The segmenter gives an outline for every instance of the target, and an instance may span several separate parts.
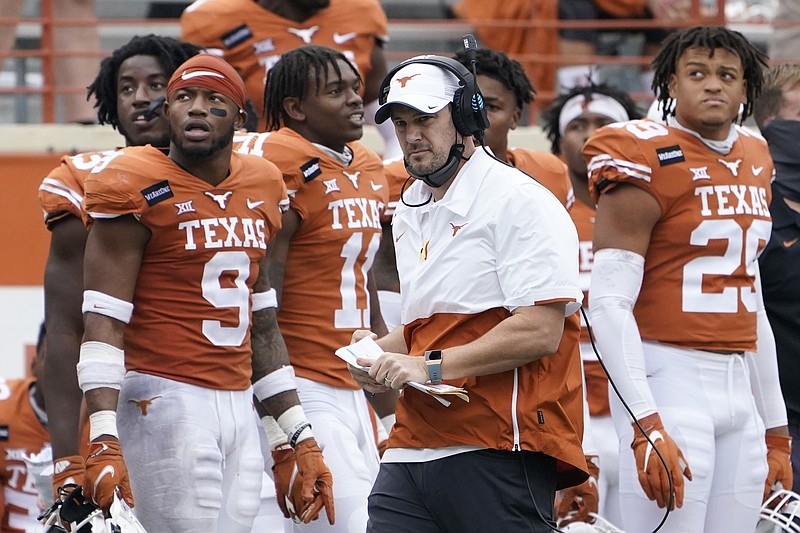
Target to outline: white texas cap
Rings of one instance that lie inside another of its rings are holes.
[[[436,113],[453,101],[454,94],[460,85],[458,79],[453,73],[438,66],[424,63],[411,63],[395,73],[389,84],[389,91],[385,102],[377,111],[375,117],[376,123],[381,124],[390,117],[390,112],[392,104],[401,104],[412,108],[422,113]],[[413,59],[425,59],[425,55]]]

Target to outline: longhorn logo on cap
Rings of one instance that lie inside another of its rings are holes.
[[[409,81],[415,77],[420,75],[420,73],[416,73],[409,76],[401,77],[403,78],[398,78],[396,81],[400,83],[400,88],[404,88]]]

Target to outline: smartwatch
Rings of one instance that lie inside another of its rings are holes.
[[[424,356],[430,383],[437,384],[442,382],[441,364],[442,358],[442,350],[432,350],[425,352]]]

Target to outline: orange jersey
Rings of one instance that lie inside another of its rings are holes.
[[[565,163],[559,157],[547,152],[533,151],[520,148],[510,148],[507,152],[507,160],[511,164],[537,180],[556,196],[560,203],[569,209],[574,201],[574,194]]]
[[[583,150],[590,170],[590,187],[595,198],[623,182],[642,188],[658,202],[662,215],[653,229],[645,259],[643,283],[634,311],[642,338],[694,349],[725,351],[746,351],[756,349],[756,295],[754,287],[757,257],[770,238],[771,222],[768,206],[771,198],[770,180],[773,174],[773,164],[765,141],[742,128],[730,153],[724,156],[708,148],[700,139],[685,131],[645,120],[616,124],[602,128],[589,139]]]
[[[388,21],[379,2],[375,0],[332,0],[329,5],[301,23],[286,19],[262,7],[254,0],[197,0],[184,11],[180,19],[182,40],[194,43],[216,51],[238,71],[245,82],[248,96],[262,118],[266,73],[279,59],[281,54],[306,44],[322,45],[341,51],[358,68],[363,80],[371,69],[371,54],[378,41],[386,41],[388,34]]]
[[[593,258],[593,233],[596,210],[594,206],[590,206],[580,201],[575,201],[569,211],[570,216],[577,230],[579,241],[579,265],[580,287],[584,294],[583,307],[588,310],[588,296]],[[589,338],[588,333],[584,326],[581,336],[581,342],[589,342]]]
[[[281,226],[281,203],[286,203],[286,192],[278,170],[264,159],[233,153],[228,177],[216,187],[184,171],[160,151],[149,146],[121,149],[116,156],[97,166],[86,180],[85,209],[94,219],[131,214],[150,230],[151,236],[146,246],[135,289],[133,317],[125,332],[126,368],[208,388],[224,390],[244,390],[250,385],[251,369],[250,325],[251,321],[251,291],[268,243]]]
[[[35,380],[29,379],[7,381],[0,379],[0,444],[3,448],[0,452],[0,482],[4,504],[0,526],[0,532],[23,533],[42,526],[37,521],[39,510],[37,504],[38,494],[33,476],[28,476],[23,456],[41,452],[44,446],[50,443],[49,434],[33,410],[30,397],[30,389]]]
[[[289,245],[278,315],[278,321],[297,375],[336,387],[359,389],[345,365],[334,353],[337,348],[349,344],[353,331],[370,327],[370,303],[366,285],[367,276],[380,243],[381,235],[380,219],[388,200],[389,190],[379,157],[360,143],[349,143],[354,158],[347,166],[320,149],[291,129],[284,128],[275,132],[256,136],[262,143],[263,155],[278,166],[282,173],[290,196],[290,207],[298,213],[302,220]]]
[[[394,213],[401,196],[401,192],[403,188],[404,183],[409,179],[409,175],[405,167],[403,157],[384,162],[384,171],[389,187],[389,198],[386,210],[384,212],[384,222],[390,221]]]
[[[100,152],[90,152],[63,157],[59,166],[52,170],[42,182],[38,193],[40,204],[44,212],[45,225],[50,229],[53,223],[69,215],[73,215],[85,221],[85,213],[82,207],[84,192],[84,184],[87,176],[95,165],[105,157],[115,152],[112,150]]]
[[[588,310],[589,302],[589,288],[593,258],[593,232],[596,210],[594,206],[590,206],[580,201],[574,201],[569,213],[576,227],[579,240],[579,271],[581,288],[584,293],[583,307]],[[586,394],[589,411],[591,416],[610,416],[610,411],[608,395],[608,379],[599,362],[585,358],[583,362],[586,385]],[[588,331],[581,315],[581,342],[588,346],[590,342]]]

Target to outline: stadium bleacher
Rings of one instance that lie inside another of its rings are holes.
[[[426,52],[450,52],[457,49],[462,35],[473,30],[468,22],[453,18],[452,7],[459,0],[381,0],[390,22],[389,29],[390,41],[385,51],[390,66],[411,55]],[[153,32],[178,37],[180,32],[177,17],[190,2],[186,0],[96,0],[96,12],[99,19],[98,30],[102,52],[108,52],[128,41],[133,35]],[[12,92],[16,88],[42,88],[43,80],[40,57],[30,56],[0,61],[0,124],[19,123],[40,123],[45,121],[42,111],[42,95],[35,92]],[[22,20],[17,27],[17,50],[35,50],[40,47],[42,27],[39,21],[39,0],[27,0],[22,13]],[[730,24],[766,49],[771,29],[767,22]],[[737,14],[743,13],[750,0],[728,0],[725,11]],[[768,6],[769,2],[757,2],[759,6]],[[768,12],[768,7],[761,7],[762,12]]]

